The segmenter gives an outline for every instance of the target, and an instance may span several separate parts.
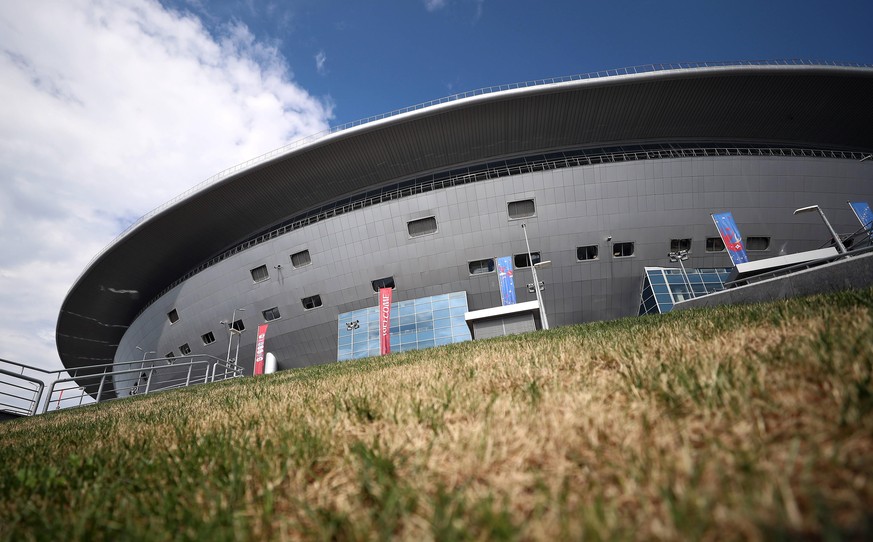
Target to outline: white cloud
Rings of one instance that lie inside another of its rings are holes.
[[[428,11],[432,12],[444,8],[447,4],[447,0],[424,0],[425,7]]]
[[[327,58],[326,53],[322,50],[315,55],[316,69],[318,74],[323,75],[327,73],[326,65]]]
[[[292,81],[287,64],[275,47],[257,40],[243,24],[227,25],[219,37],[211,35],[196,17],[169,11],[153,0],[43,0],[39,2],[0,2],[0,225],[0,357],[52,368],[60,368],[54,343],[54,327],[63,296],[91,258],[137,217],[222,169],[326,128],[333,105],[313,97]]]

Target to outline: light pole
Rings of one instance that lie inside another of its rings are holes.
[[[539,307],[542,329],[548,330],[549,326],[544,306],[539,282],[536,270],[538,265],[545,264],[541,267],[545,268],[549,266],[551,262],[541,262],[535,265],[532,259],[528,238],[526,231],[526,224],[522,222],[521,226],[523,230],[526,244],[529,264],[531,268],[533,280],[533,286]]]
[[[683,263],[688,257],[688,250],[679,250],[675,252],[669,252],[668,256],[671,262],[678,262],[680,265],[682,273],[689,289],[689,292],[692,298],[696,297],[691,284]]]
[[[795,210],[793,214],[796,215],[802,213],[816,211],[818,212],[822,220],[830,232],[837,245],[838,250],[841,254],[845,254],[847,251],[840,238],[818,205],[813,205],[811,206],[803,207]]]
[[[230,364],[230,355],[233,342],[233,336],[237,334],[237,343],[234,361],[234,369],[238,369],[238,363],[237,365],[239,346],[239,336],[241,332],[233,327],[233,323],[235,322],[235,315],[237,311],[245,312],[245,308],[238,308],[233,311],[231,320],[229,322],[225,321],[221,321],[220,324],[226,324],[229,336],[229,340],[226,360],[228,367]]]

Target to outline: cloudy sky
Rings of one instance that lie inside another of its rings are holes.
[[[53,338],[57,314],[66,292],[94,256],[138,217],[218,171],[325,128],[463,91],[487,86],[643,64],[688,61],[797,58],[873,63],[873,2],[620,1],[417,0],[357,2],[333,0],[243,1],[183,0],[0,0],[0,313],[0,357],[51,368],[60,368]]]

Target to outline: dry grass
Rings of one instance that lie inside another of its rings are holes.
[[[870,538],[873,524],[873,290],[749,307],[732,307],[602,323],[294,371],[105,404],[4,424],[0,436],[0,537],[7,539],[343,539],[675,539]]]

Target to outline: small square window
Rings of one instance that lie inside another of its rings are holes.
[[[514,268],[521,268],[530,267],[530,260],[527,253],[523,253],[514,255]],[[539,252],[531,252],[530,256],[533,260],[533,264],[538,264],[541,260]]]
[[[204,345],[208,345],[215,342],[215,338],[213,333],[211,331],[202,335],[201,338]]]
[[[746,249],[750,251],[764,251],[768,250],[770,243],[770,237],[762,236],[751,236],[746,238]]]
[[[437,232],[437,223],[434,216],[424,218],[410,221],[407,224],[408,233],[410,237],[417,237],[425,235],[432,234]]]
[[[577,247],[577,260],[579,261],[594,260],[598,259],[598,245],[590,245],[588,246]]]
[[[620,257],[628,257],[633,256],[635,248],[634,242],[622,242],[613,244],[613,257],[619,258]]]
[[[469,269],[469,273],[472,275],[484,274],[494,272],[495,268],[494,260],[492,257],[488,259],[478,260],[468,262]]]
[[[190,355],[191,353],[191,349],[187,343],[184,344],[179,347],[179,348],[181,355]]]
[[[163,356],[169,360],[173,360],[175,357],[174,353],[172,351],[168,353],[165,356]]]
[[[508,202],[508,213],[510,219],[517,219],[535,216],[536,212],[534,199],[527,199],[516,201]]]
[[[719,237],[706,237],[706,244],[705,248],[706,252],[721,252],[725,251],[725,246],[723,240]]]
[[[266,265],[262,265],[258,267],[250,270],[251,275],[254,282],[263,282],[269,278],[269,274]]]
[[[684,238],[682,239],[671,239],[670,244],[670,251],[673,252],[683,251],[690,252],[691,250],[691,238]]]
[[[304,250],[293,254],[290,256],[293,268],[298,268],[312,264],[310,254],[308,250]]]
[[[179,316],[177,310],[173,309],[167,313],[168,318],[171,324],[175,323],[179,320]]]
[[[234,330],[241,332],[245,330],[245,326],[242,320],[240,319],[235,321],[234,321],[231,327]]]
[[[278,319],[281,317],[278,307],[275,307],[262,311],[263,316],[266,321],[270,321]]]
[[[388,288],[395,289],[395,282],[393,276],[379,279],[374,280],[371,282],[374,292],[378,293],[381,288]]]
[[[315,295],[309,297],[303,298],[301,301],[305,310],[311,310],[322,306],[322,301],[319,295]]]

